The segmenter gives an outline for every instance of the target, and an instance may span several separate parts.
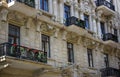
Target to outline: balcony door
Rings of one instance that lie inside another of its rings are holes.
[[[65,25],[68,25],[68,21],[67,20],[70,16],[70,6],[69,6],[65,4],[64,5],[64,19],[66,20]]]
[[[20,28],[17,26],[10,24],[9,25],[9,29],[8,38],[8,42],[11,44],[15,44],[19,45],[20,43]]]

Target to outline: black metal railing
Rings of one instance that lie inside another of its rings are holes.
[[[66,24],[67,26],[71,25],[75,25],[81,27],[85,29],[85,25],[83,20],[79,20],[79,19],[73,16],[66,19]]]
[[[115,35],[111,33],[107,33],[103,35],[103,39],[104,41],[111,40],[117,42],[118,42],[118,37]]]
[[[101,72],[101,77],[105,77],[109,76],[120,77],[120,70],[114,68],[108,67],[106,68],[104,68],[100,70]]]
[[[6,55],[7,56],[15,57],[21,59],[26,59],[35,61],[42,62],[46,63],[47,61],[47,52],[44,52],[36,49],[30,48],[27,47],[14,44],[7,43],[3,43],[1,44],[0,45],[0,56]]]
[[[115,11],[115,7],[112,3],[105,0],[99,0],[95,1],[96,5],[99,6],[103,5],[114,11]]]
[[[8,4],[9,3],[13,1],[17,1],[25,4],[31,7],[35,7],[35,0],[7,0]]]

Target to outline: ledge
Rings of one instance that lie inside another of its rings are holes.
[[[14,57],[6,56],[6,60],[10,65],[11,67],[16,68],[25,69],[32,70],[36,70],[40,68],[52,68],[52,66],[41,62],[37,62],[29,60],[23,59],[19,59]]]

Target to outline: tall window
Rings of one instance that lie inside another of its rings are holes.
[[[46,51],[48,55],[49,58],[50,56],[50,41],[49,36],[45,35],[42,34],[42,49],[45,53]]]
[[[73,48],[73,44],[71,43],[67,43],[67,48],[68,58],[68,62],[70,62],[74,63],[74,55]]]
[[[104,61],[105,67],[109,67],[109,63],[108,54],[105,54],[104,52]]]
[[[94,67],[93,62],[93,58],[92,49],[87,49],[88,59],[88,63],[89,67]]]
[[[116,35],[119,35],[117,33],[117,29],[114,29],[114,35],[118,36]]]
[[[69,6],[65,4],[64,5],[64,19],[68,19],[70,16],[70,6]],[[66,26],[67,24],[67,20],[65,24]]]
[[[90,29],[89,20],[89,16],[85,14],[84,15],[85,27],[86,29]]]
[[[103,36],[105,33],[105,27],[103,22],[100,22],[101,32]]]
[[[49,11],[48,6],[48,0],[40,0],[40,7],[43,11],[44,10],[48,12]]]
[[[9,29],[8,38],[8,42],[12,44],[16,44],[19,45],[20,43],[20,28],[17,26],[15,26],[11,24],[9,24]]]

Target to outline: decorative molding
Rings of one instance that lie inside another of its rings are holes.
[[[21,25],[24,26],[27,21],[28,17],[18,12],[14,11],[9,11],[8,16],[8,20],[9,22],[13,22]]]
[[[67,32],[68,31],[63,31],[62,34],[62,39],[65,40],[66,40]]]
[[[40,27],[41,28],[41,32],[44,34],[51,35],[53,35],[55,31],[55,28],[51,25],[46,23],[42,23]]]
[[[54,37],[57,38],[59,33],[60,29],[56,28],[54,33]]]
[[[27,20],[26,25],[26,29],[29,29],[32,23],[32,18],[29,17]]]
[[[98,10],[97,13],[97,17],[99,21],[102,16],[103,11],[102,10]]]
[[[36,31],[39,32],[41,31],[41,28],[40,30],[42,22],[40,22],[38,21],[36,25]]]
[[[4,22],[8,21],[7,20],[8,10],[6,9],[2,9],[0,12],[0,20]]]
[[[68,32],[66,36],[67,41],[70,42],[74,43],[78,43],[79,37],[79,35],[78,35],[73,32]]]

